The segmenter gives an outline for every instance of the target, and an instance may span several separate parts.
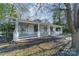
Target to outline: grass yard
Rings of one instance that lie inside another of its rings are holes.
[[[27,48],[24,48],[20,47],[23,49],[17,49],[12,51],[0,52],[0,55],[5,56],[52,56],[56,55],[56,54],[59,50],[63,48],[64,49],[63,47],[67,44],[69,44],[67,43],[71,40],[65,40],[67,39],[63,40],[65,39],[60,39],[55,41],[51,40],[53,41],[44,42],[37,44],[34,45]],[[18,46],[18,48],[19,48],[19,47]]]
[[[61,41],[59,42],[60,41],[56,42],[51,41],[53,42],[48,42],[36,45],[32,46],[32,47],[20,50],[17,50],[16,52],[16,56],[52,56],[56,54],[59,50],[63,48],[64,45],[68,43],[68,41],[64,41],[63,43],[63,40],[59,40]]]

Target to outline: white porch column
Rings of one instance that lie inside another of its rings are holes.
[[[13,41],[16,41],[17,40],[19,36],[18,27],[18,18],[15,23],[15,30],[13,34]]]
[[[56,30],[55,26],[54,28],[53,26],[53,32],[57,31]]]
[[[48,27],[48,35],[51,35],[50,26],[49,24]]]
[[[61,34],[63,34],[63,30],[61,26]]]
[[[40,24],[38,24],[38,37],[40,37]]]
[[[52,35],[55,36],[56,34],[56,27],[53,27],[53,31]]]

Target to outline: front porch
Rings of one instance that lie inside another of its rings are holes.
[[[18,38],[27,38],[25,39],[33,38],[37,38],[47,36],[55,36],[61,34],[62,34],[62,27],[57,26],[51,26],[53,25],[47,24],[36,23],[34,22],[35,23],[31,22],[32,23],[26,22],[22,22],[16,21],[15,26],[15,30],[13,34],[13,41],[17,41],[19,39],[20,40],[22,40]],[[56,29],[58,27],[57,31],[58,30],[57,32]]]

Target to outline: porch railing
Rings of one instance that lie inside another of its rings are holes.
[[[19,32],[19,37],[38,37],[38,32]],[[48,34],[48,32],[40,32],[40,36],[47,36]]]
[[[62,34],[62,32],[60,31],[57,32],[56,30],[55,32],[51,32],[51,35],[54,36]]]
[[[48,36],[48,32],[41,32],[40,35],[43,36]]]
[[[12,33],[14,34],[13,37],[14,35],[14,39],[18,37],[16,36],[21,37],[27,38],[34,37],[38,37],[38,32],[18,32],[18,36],[16,33],[17,32]],[[48,36],[48,32],[40,32],[40,36]],[[51,35],[54,36],[58,35],[60,33],[58,32],[51,32]]]
[[[19,37],[27,37],[25,38],[32,37],[37,37],[37,32],[19,32]]]

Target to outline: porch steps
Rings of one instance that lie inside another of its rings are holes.
[[[16,41],[19,42],[31,42],[41,40],[47,39],[46,38],[40,37],[38,39],[38,37],[26,38],[21,37]]]

